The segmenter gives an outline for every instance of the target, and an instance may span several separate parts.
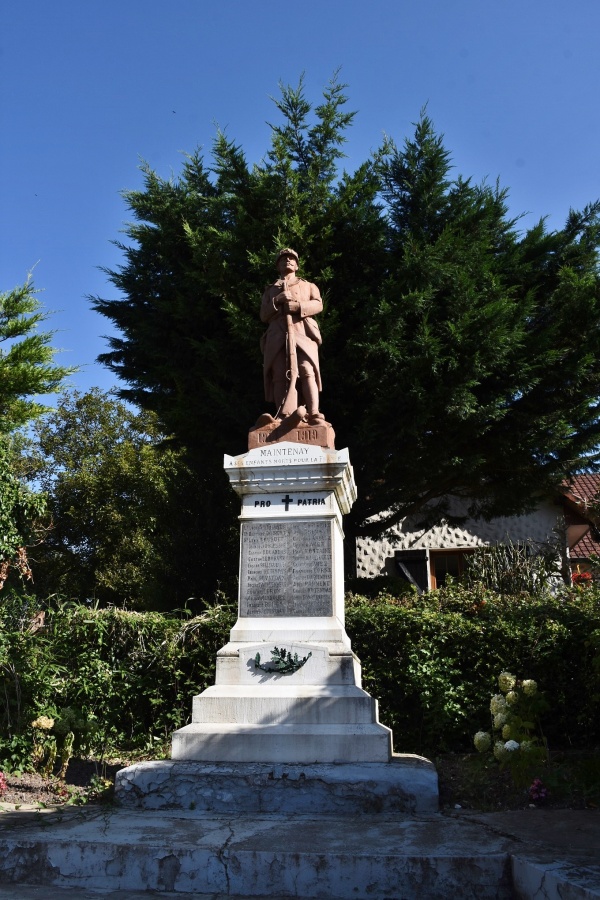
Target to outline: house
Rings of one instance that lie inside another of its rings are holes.
[[[600,533],[597,528],[600,518],[593,510],[592,503],[600,488],[600,475],[579,475],[558,490],[555,496],[543,499],[533,512],[519,516],[501,517],[489,520],[467,518],[467,501],[457,497],[449,497],[449,520],[441,520],[430,526],[419,525],[418,517],[409,517],[401,521],[385,539],[359,538],[357,542],[357,576],[369,578],[385,574],[403,577],[423,591],[443,586],[448,575],[457,577],[462,574],[465,557],[477,548],[502,543],[525,544],[533,553],[549,545],[559,545],[563,559],[565,573],[590,571],[589,556],[593,553],[600,553]],[[449,523],[456,519],[463,519],[460,525]]]
[[[582,474],[575,477],[572,483],[564,486],[562,496],[562,501],[566,530],[566,542],[572,572],[587,572],[591,571],[590,558],[592,554],[600,556],[600,509],[594,509],[594,502],[598,502],[598,496],[600,492],[600,474]]]

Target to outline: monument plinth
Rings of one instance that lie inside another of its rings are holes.
[[[258,448],[236,457],[225,456],[225,469],[242,502],[240,534],[239,615],[227,645],[217,655],[216,683],[194,699],[192,723],[174,734],[172,758],[210,762],[291,763],[389,762],[392,751],[391,732],[377,721],[377,704],[361,687],[359,662],[353,653],[344,626],[343,545],[342,514],[349,511],[357,493],[347,452],[285,442],[269,447]],[[269,660],[284,653],[291,671],[281,672]]]
[[[330,423],[324,422],[310,426],[304,418],[298,421],[298,417],[289,417],[283,421],[274,419],[270,416],[261,416],[256,424],[248,431],[248,450],[271,446],[276,443],[284,441],[322,447],[335,450],[335,433]]]

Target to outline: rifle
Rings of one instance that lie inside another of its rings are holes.
[[[279,411],[283,416],[288,416],[295,412],[298,407],[298,400],[297,383],[299,374],[295,338],[294,334],[292,314],[287,311],[286,316],[287,335],[286,338],[286,357],[287,365],[286,376],[289,382],[286,394]],[[283,284],[283,290],[286,290],[286,277],[284,276],[282,280]]]

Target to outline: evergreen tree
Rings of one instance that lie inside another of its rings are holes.
[[[44,509],[44,497],[29,490],[18,475],[18,457],[12,437],[15,430],[41,415],[46,408],[34,397],[57,391],[72,369],[54,365],[52,361],[56,351],[50,346],[52,332],[38,332],[38,325],[46,319],[29,279],[25,284],[0,295],[0,589],[4,584],[11,568],[23,577],[31,578],[26,547],[39,540],[43,531],[41,525]]]
[[[191,464],[207,483],[207,506],[216,518],[232,496],[222,470],[222,453],[244,452],[247,428],[265,408],[262,393],[258,308],[263,285],[272,280],[275,251],[290,245],[301,254],[301,274],[319,285],[324,296],[322,366],[324,386],[322,408],[337,432],[337,446],[350,446],[360,497],[346,523],[347,536],[381,533],[404,517],[453,492],[469,496],[474,514],[514,513],[527,509],[537,494],[596,461],[600,426],[597,401],[600,375],[599,204],[571,213],[564,229],[548,233],[543,220],[527,231],[508,215],[505,190],[451,176],[450,156],[425,114],[400,150],[390,140],[351,174],[338,170],[346,131],[354,115],[346,111],[343,89],[334,79],[313,111],[302,87],[283,87],[277,105],[283,123],[272,127],[271,147],[262,163],[249,166],[241,149],[219,132],[209,166],[198,153],[187,158],[179,178],[164,182],[146,165],[144,190],[125,194],[136,222],[129,227],[122,268],[109,274],[122,299],[95,299],[95,306],[121,331],[103,360],[127,385],[122,396],[157,413],[164,428],[187,448]],[[212,558],[221,541],[220,526],[206,529],[206,554]]]
[[[516,515],[531,507],[540,493],[547,492],[580,468],[594,466],[598,461],[600,373],[599,357],[600,287],[597,266],[600,234],[599,203],[591,204],[581,213],[570,213],[564,230],[548,233],[543,221],[521,233],[508,215],[505,190],[450,177],[450,156],[425,115],[401,151],[394,147],[379,168],[388,219],[386,274],[364,330],[352,340],[353,357],[359,364],[358,377],[369,400],[369,419],[355,439],[360,448],[359,477],[369,490],[357,509],[356,524],[374,535],[429,503],[430,517],[445,514],[444,497],[450,492],[468,497],[473,515]],[[363,523],[376,514],[377,522]]]
[[[6,349],[0,346],[0,434],[6,434],[38,417],[46,410],[34,396],[58,392],[67,375],[74,370],[52,364],[56,350],[50,346],[52,332],[38,332],[38,326],[48,317],[43,312],[32,283],[29,279],[25,284],[0,295],[0,345],[5,345]]]

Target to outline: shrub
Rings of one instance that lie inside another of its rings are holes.
[[[497,680],[501,693],[493,695],[490,702],[491,732],[478,731],[474,738],[474,744],[479,753],[491,752],[502,768],[508,767],[516,787],[524,787],[529,784],[538,801],[542,799],[543,786],[539,778],[534,780],[534,775],[549,758],[546,741],[541,729],[540,715],[550,708],[546,700],[538,691],[536,682],[531,679],[519,680],[509,672],[502,672]]]
[[[600,592],[596,587],[566,589],[556,598],[548,593],[500,596],[480,585],[470,590],[458,584],[426,594],[381,595],[373,600],[350,594],[347,604],[347,628],[363,667],[364,687],[379,700],[382,721],[394,729],[397,749],[428,754],[450,749],[469,749],[471,736],[485,719],[498,672],[509,669],[519,678],[534,678],[553,699],[553,712],[545,731],[551,748],[591,746],[600,739]],[[190,719],[192,697],[214,682],[215,659],[235,620],[235,608],[225,602],[192,619],[152,612],[142,613],[110,608],[101,610],[54,599],[48,602],[44,626],[40,627],[39,608],[32,598],[4,591],[0,608],[0,768],[22,769],[31,763],[34,744],[31,723],[42,715],[52,719],[58,759],[63,767],[71,752],[150,751]]]
[[[472,588],[479,583],[503,595],[514,595],[524,591],[530,593],[539,592],[557,585],[563,581],[561,571],[561,553],[558,543],[538,544],[534,550],[530,544],[519,544],[508,540],[503,543],[477,548],[465,557],[464,583]]]
[[[394,729],[396,746],[403,751],[430,753],[451,749],[467,749],[472,736],[485,716],[498,672],[507,669],[543,684],[547,694],[553,697],[553,715],[547,726],[546,736],[553,747],[592,745],[600,736],[600,594],[594,587],[583,591],[565,588],[557,597],[550,594],[500,596],[480,586],[470,590],[457,584],[401,602],[383,595],[373,601],[353,596],[347,609],[346,624],[356,653],[362,661],[364,686],[379,702],[382,721]]]
[[[155,613],[140,613],[114,609],[97,610],[71,603],[54,602],[47,612],[45,630],[32,632],[28,626],[31,601],[13,597],[12,609],[0,608],[0,680],[4,682],[0,702],[0,759],[9,757],[14,768],[23,768],[36,752],[30,724],[41,715],[53,719],[52,737],[58,737],[63,766],[66,753],[112,748],[141,749],[168,738],[173,730],[186,723],[191,712],[191,697],[213,682],[216,652],[224,643],[235,616],[228,606],[215,606],[202,615],[188,621]]]

